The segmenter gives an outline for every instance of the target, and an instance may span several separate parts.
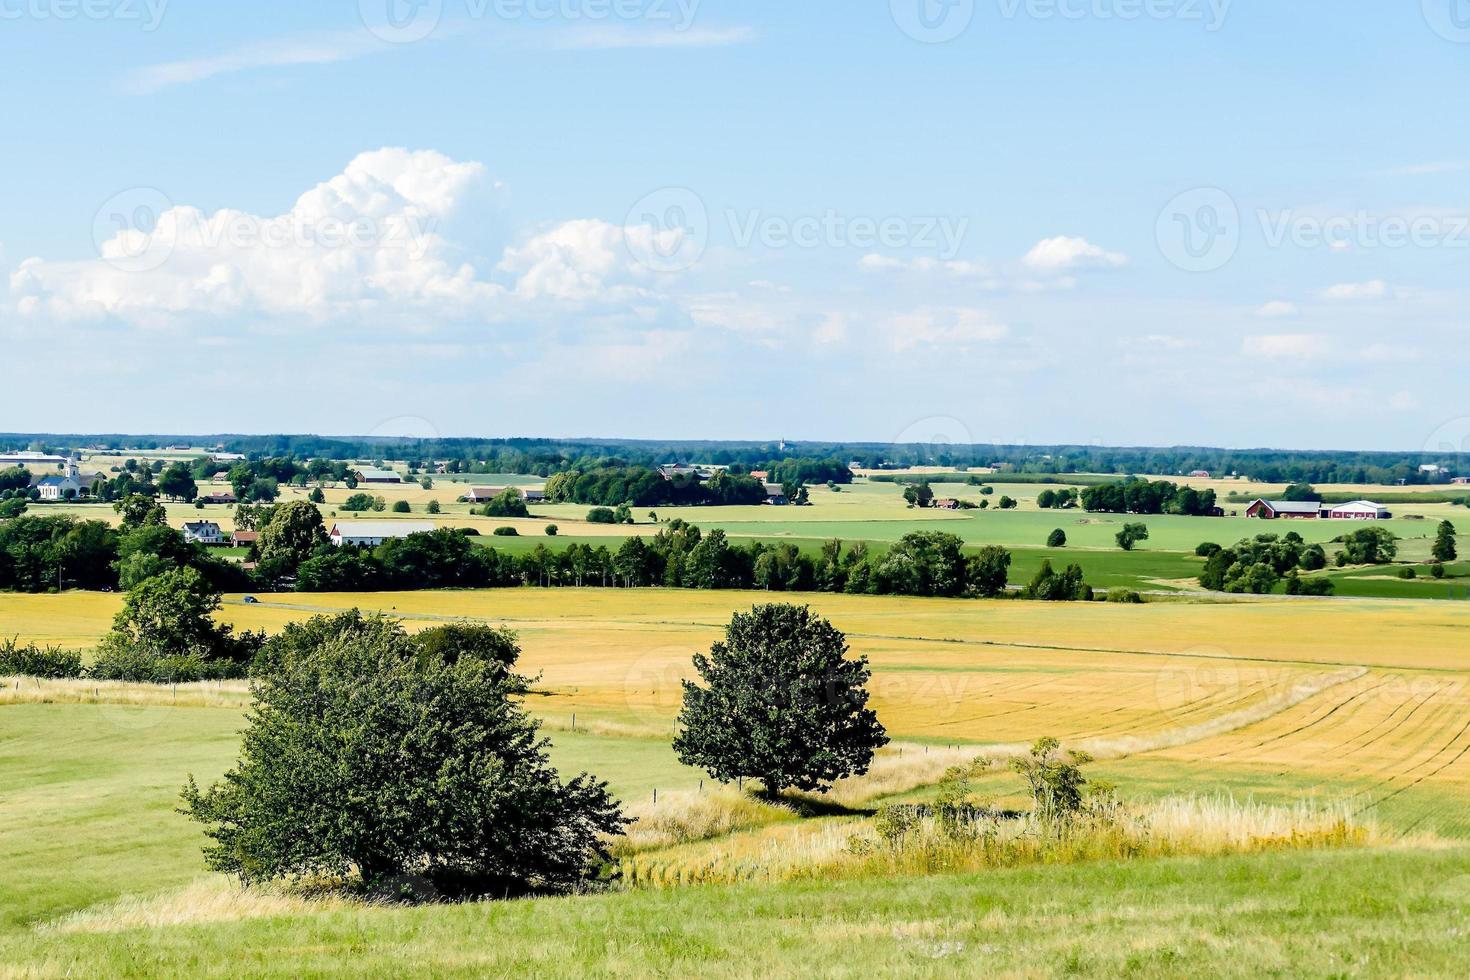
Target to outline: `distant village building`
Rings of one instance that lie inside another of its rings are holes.
[[[472,489],[464,495],[464,500],[472,504],[483,503],[487,503],[494,499],[502,493],[505,488],[483,487],[477,487]]]
[[[372,468],[364,468],[357,471],[357,476],[359,483],[372,484],[401,484],[404,479],[396,472],[391,470]]]
[[[220,525],[212,521],[186,522],[181,530],[187,542],[210,546],[220,545],[225,541]]]
[[[203,503],[207,505],[233,505],[239,502],[234,493],[227,491],[220,491],[198,498]]]
[[[217,463],[230,462],[240,462],[245,461],[247,457],[243,454],[219,452],[215,452],[210,455],[210,460]]]
[[[402,539],[418,533],[432,533],[437,527],[431,522],[405,521],[342,521],[334,524],[328,535],[335,546],[351,545],[375,547],[390,539]]]
[[[231,545],[234,547],[249,547],[257,543],[259,536],[259,532],[255,531],[249,531],[237,530],[231,534]]]
[[[672,480],[680,478],[691,478],[697,480],[702,480],[704,475],[699,468],[685,464],[669,464],[658,467],[659,474],[666,480]]]
[[[0,469],[6,469],[16,467],[24,468],[35,467],[56,467],[64,465],[69,461],[66,457],[32,452],[0,453]]]
[[[83,495],[91,487],[91,480],[96,478],[96,474],[81,474],[75,462],[71,460],[62,460],[65,468],[63,474],[45,476],[38,479],[33,477],[33,485],[37,490],[41,500],[51,502],[62,501]]]
[[[1451,483],[1455,485],[1470,485],[1470,476],[1460,476],[1452,478]]]
[[[1192,478],[1203,479],[1211,479],[1211,472],[1204,470],[1195,470],[1188,475]]]
[[[957,499],[951,498],[933,500],[932,507],[936,509],[947,510],[959,510],[961,506],[961,502]]]
[[[544,488],[536,489],[524,488],[520,488],[523,499],[527,503],[544,503],[547,499]]]
[[[791,502],[784,489],[779,485],[767,484],[765,488],[767,496],[767,504],[777,506],[785,506]]]

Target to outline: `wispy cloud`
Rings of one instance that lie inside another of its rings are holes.
[[[730,46],[751,43],[758,39],[758,34],[750,27],[740,26],[724,28],[692,28],[684,30],[672,30],[664,28],[636,28],[620,25],[599,25],[590,27],[578,27],[550,32],[546,42],[549,47],[559,50],[606,50],[662,48],[705,48]]]
[[[215,55],[149,65],[130,72],[122,81],[124,91],[144,95],[225,75],[266,69],[342,63],[407,47],[401,44],[390,44],[367,30],[291,35],[248,43]],[[749,26],[677,29],[618,25],[554,27],[499,35],[500,43],[553,50],[578,51],[720,47],[755,42],[759,35]],[[441,39],[466,33],[466,23],[439,24],[433,36]]]
[[[1332,301],[1346,302],[1382,299],[1388,296],[1389,288],[1384,280],[1372,280],[1365,282],[1336,284],[1323,291],[1323,298]]]
[[[339,63],[387,51],[393,47],[365,31],[288,36],[253,42],[213,56],[162,63],[137,69],[123,79],[123,88],[133,94],[151,94],[174,86],[193,83],[224,75],[261,69]]]
[[[1397,177],[1435,175],[1457,173],[1470,170],[1470,161],[1441,161],[1400,166],[1383,172],[1383,176]]]
[[[1255,312],[1256,316],[1262,318],[1284,318],[1297,316],[1300,311],[1296,304],[1288,301],[1271,301],[1258,308]]]

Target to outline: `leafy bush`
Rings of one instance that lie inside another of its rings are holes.
[[[26,676],[53,679],[76,678],[83,675],[83,663],[80,653],[53,646],[42,648],[33,643],[21,646],[16,639],[0,640],[0,675]]]
[[[1142,596],[1137,592],[1132,590],[1115,588],[1110,590],[1107,595],[1107,601],[1111,603],[1134,604],[1142,604],[1144,600]]]
[[[373,495],[366,493],[354,493],[348,497],[341,507],[344,511],[355,512],[373,511],[376,501]]]
[[[597,524],[607,524],[609,525],[617,523],[615,511],[611,508],[607,507],[596,507],[589,511],[586,518],[587,522]]]
[[[1067,543],[1067,537],[1063,529],[1058,528],[1052,531],[1048,537],[1046,544],[1048,548],[1056,549],[1065,547]]]
[[[238,679],[247,676],[246,663],[209,657],[199,652],[180,654],[159,654],[146,647],[113,640],[104,640],[99,647],[96,658],[86,676],[100,680],[163,684],[172,683],[194,683],[206,680]]]
[[[504,537],[519,537],[519,531],[513,527],[498,527],[493,532],[493,536]]]
[[[526,681],[507,673],[503,635],[492,636],[485,657],[477,654],[479,635],[464,634],[421,645],[397,623],[363,618],[346,631],[340,618],[305,624],[258,677],[239,761],[221,782],[202,792],[191,778],[183,791],[184,808],[213,842],[205,851],[209,867],[252,883],[306,875],[357,876],[366,887],[382,892],[411,875],[424,877],[442,895],[500,897],[535,892],[568,892],[591,883],[609,860],[605,837],[620,834],[626,822],[603,784],[584,774],[564,783],[547,756],[548,744],[516,699]]]

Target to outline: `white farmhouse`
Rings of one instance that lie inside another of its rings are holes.
[[[351,545],[375,547],[387,540],[405,538],[413,534],[434,532],[436,525],[431,522],[407,521],[341,521],[334,524],[329,534],[332,543],[337,546]]]
[[[224,536],[218,523],[211,521],[186,522],[181,530],[187,542],[210,546],[220,545],[224,543]]]

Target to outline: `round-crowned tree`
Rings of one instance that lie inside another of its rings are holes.
[[[241,758],[219,783],[202,792],[191,778],[183,792],[184,812],[205,826],[208,865],[250,883],[305,875],[358,876],[369,887],[382,888],[407,875],[427,880],[439,894],[489,896],[571,891],[594,878],[606,861],[605,836],[620,834],[627,823],[602,783],[585,774],[564,782],[548,759],[546,742],[516,699],[526,682],[506,669],[515,652],[500,631],[440,631],[426,642],[410,636],[397,623],[373,618],[340,617],[300,627],[276,647],[253,687],[254,701],[243,737]]]
[[[704,684],[684,681],[684,697],[674,749],[683,763],[702,768],[723,783],[746,777],[760,779],[767,797],[775,799],[786,788],[826,792],[834,780],[868,771],[874,751],[889,742],[883,727],[867,704],[869,671],[865,657],[848,658],[845,636],[808,608],[773,603],[733,616],[723,642],[714,643],[708,655],[696,655],[693,663]]]

